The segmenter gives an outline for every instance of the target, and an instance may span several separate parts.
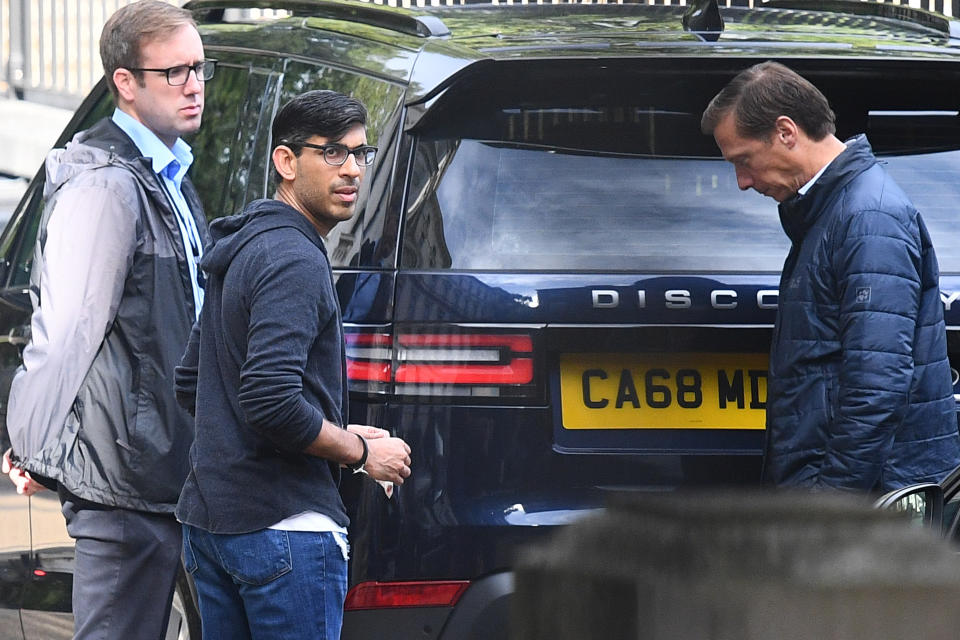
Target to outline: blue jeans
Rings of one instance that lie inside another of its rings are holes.
[[[184,564],[196,584],[204,640],[287,640],[299,638],[314,640],[338,640],[340,635],[347,582],[347,562],[335,537],[342,534],[287,531],[266,529],[238,535],[215,534],[184,524],[183,529]]]

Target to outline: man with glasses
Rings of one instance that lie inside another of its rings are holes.
[[[46,161],[45,203],[31,275],[32,339],[23,351],[23,365],[12,382],[7,421],[12,447],[3,464],[20,493],[30,494],[45,486],[58,492],[69,533],[76,541],[73,598],[76,638],[164,638],[180,559],[181,529],[173,514],[188,467],[187,457],[193,434],[190,416],[177,405],[173,387],[174,370],[203,302],[203,280],[199,267],[206,231],[201,204],[186,174],[194,157],[181,136],[195,132],[201,124],[205,82],[213,78],[215,62],[205,59],[202,43],[190,13],[162,1],[145,0],[120,8],[105,24],[99,44],[106,80],[116,102],[115,114],[76,136],[66,149],[52,150]]]
[[[177,397],[196,417],[196,438],[190,452],[190,470],[176,512],[184,527],[184,559],[198,592],[204,638],[317,639],[339,639],[347,579],[347,517],[338,490],[341,468],[400,485],[410,474],[410,450],[405,442],[376,427],[347,424],[346,365],[340,311],[324,240],[331,228],[354,215],[361,180],[378,151],[366,140],[366,110],[359,101],[332,91],[310,91],[291,100],[278,112],[272,127],[272,159],[279,180],[275,198],[253,201],[241,213],[211,223],[212,240],[201,265],[207,274],[207,300],[177,372]]]

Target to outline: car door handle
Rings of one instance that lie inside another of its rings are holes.
[[[20,346],[25,345],[30,341],[31,333],[31,329],[30,325],[22,325],[18,326],[11,328],[7,336],[7,342],[14,345]]]

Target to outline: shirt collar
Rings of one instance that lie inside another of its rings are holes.
[[[113,122],[123,130],[132,140],[144,157],[150,159],[154,172],[167,178],[179,185],[183,177],[189,169],[193,161],[193,156],[190,146],[179,137],[175,142],[172,149],[167,147],[153,132],[142,123],[117,107],[114,112],[112,118]]]
[[[805,184],[798,190],[798,194],[801,196],[805,195],[814,184],[831,164],[832,160],[825,165]]]

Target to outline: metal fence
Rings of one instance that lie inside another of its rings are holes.
[[[32,101],[70,108],[75,107],[83,96],[102,75],[98,50],[98,42],[103,24],[114,11],[133,0],[0,0],[0,37],[2,37],[0,79],[7,94]]]
[[[134,0],[0,0],[0,96],[12,97],[73,109],[102,74],[98,50],[98,42],[102,26],[112,12]],[[949,16],[960,16],[960,0],[888,0],[894,3],[937,11]],[[458,0],[373,0],[374,3],[408,7],[442,4],[459,4]],[[570,0],[488,0],[493,4],[536,3],[561,3]],[[721,5],[755,6],[760,0],[720,0]],[[274,14],[272,10],[240,10],[247,19]],[[689,0],[646,0],[650,4],[687,4]],[[576,2],[615,2],[619,0],[572,0]],[[167,0],[172,4],[183,4],[175,0]]]
[[[74,108],[102,75],[98,44],[102,27],[111,14],[134,0],[0,0],[0,94],[59,107]],[[245,18],[274,13],[268,10],[244,10]],[[166,0],[172,4],[181,5],[185,0]]]

